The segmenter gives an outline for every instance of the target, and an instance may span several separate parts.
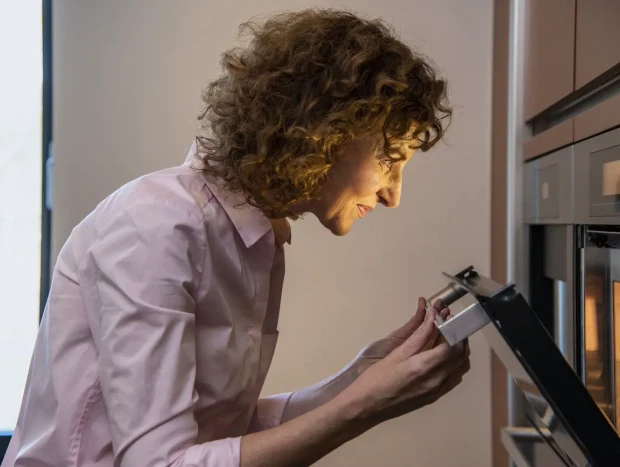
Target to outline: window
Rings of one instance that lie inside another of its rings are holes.
[[[0,78],[0,324],[0,434],[0,460],[4,453],[4,447],[15,426],[40,318],[42,298],[47,296],[49,276],[49,238],[50,214],[44,203],[45,178],[44,169],[51,132],[51,13],[51,0],[38,1],[34,0],[0,0],[0,56],[2,63]]]

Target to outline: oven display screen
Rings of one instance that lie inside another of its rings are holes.
[[[620,160],[616,160],[610,162],[604,163],[602,167],[603,172],[602,195],[605,196],[609,196],[620,195]]]

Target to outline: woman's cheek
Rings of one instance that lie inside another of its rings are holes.
[[[383,174],[374,172],[364,174],[364,176],[358,178],[356,185],[356,191],[359,195],[364,196],[369,196],[375,194],[380,191],[383,185]]]

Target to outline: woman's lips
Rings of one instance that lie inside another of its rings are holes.
[[[372,212],[372,208],[362,205],[357,205],[358,210],[360,218],[362,218],[366,216],[371,210]]]

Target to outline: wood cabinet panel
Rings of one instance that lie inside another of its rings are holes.
[[[577,0],[576,16],[575,81],[576,90],[611,68],[620,62],[620,0]]]
[[[578,141],[582,140],[620,125],[620,95],[616,95],[587,111],[574,117],[574,141]]]
[[[528,160],[572,143],[574,139],[573,134],[573,119],[569,119],[555,126],[544,132],[539,134],[524,142],[523,147],[523,154],[524,160]]]
[[[524,117],[528,120],[569,94],[574,90],[575,40],[575,26],[576,0],[527,0],[525,18],[525,60]]]
[[[510,0],[494,0],[493,51],[492,111],[491,193],[491,243],[490,247],[491,265],[491,277],[501,283],[506,283],[506,246],[507,232],[506,217],[507,195],[507,167],[508,91],[508,58],[509,42],[508,38],[510,11]],[[491,364],[491,396],[492,466],[509,466],[509,458],[506,450],[501,441],[501,429],[508,425],[508,409],[507,372],[497,355],[492,351]]]

